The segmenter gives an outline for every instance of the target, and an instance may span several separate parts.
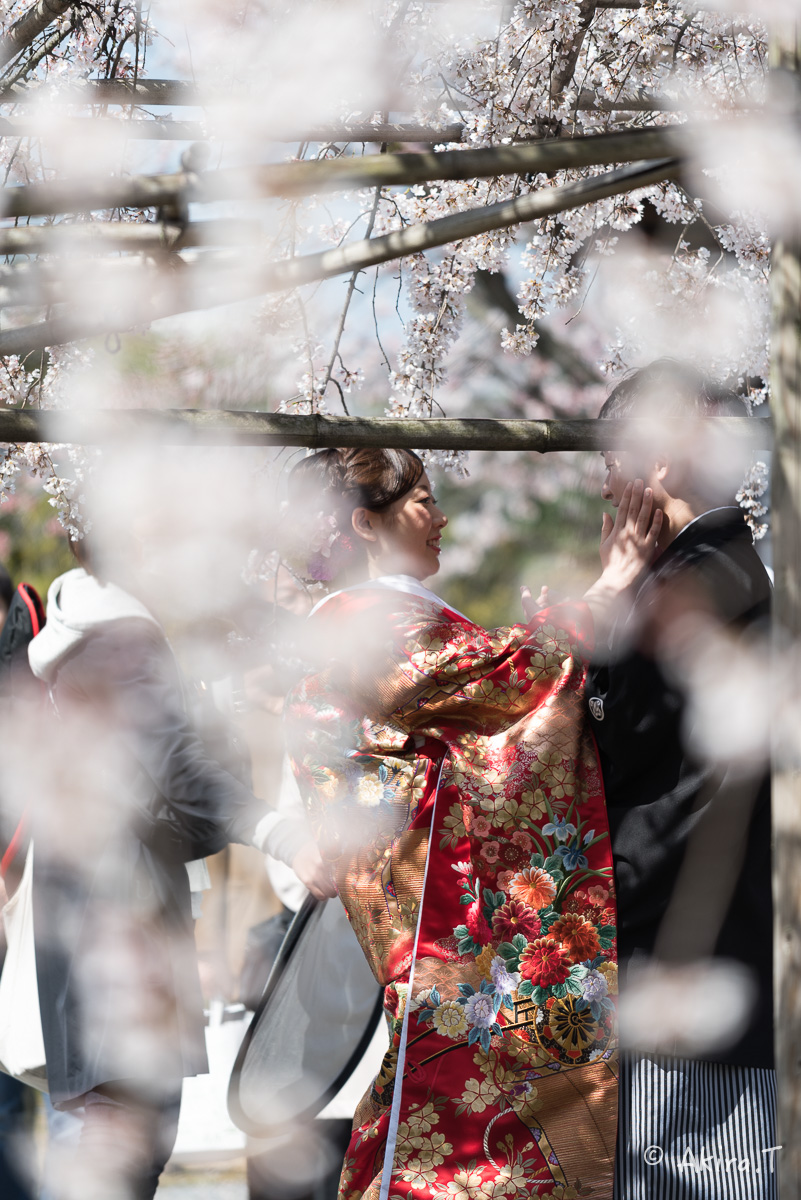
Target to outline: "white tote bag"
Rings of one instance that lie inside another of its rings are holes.
[[[33,843],[29,847],[21,881],[15,893],[2,910],[7,946],[4,964],[0,976],[0,1070],[42,1091],[48,1090],[35,958],[32,892],[33,874]]]

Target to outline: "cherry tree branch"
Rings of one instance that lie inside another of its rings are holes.
[[[330,357],[320,389],[320,393],[323,397],[327,388],[332,379],[334,369],[337,359],[340,355],[340,348],[350,305],[361,269],[353,270],[349,281],[345,299],[335,335]],[[381,198],[381,188],[375,192],[366,230],[365,240],[371,238]],[[341,389],[340,390],[341,402],[346,415],[350,414]]]
[[[552,74],[550,86],[550,93],[553,98],[558,98],[573,78],[577,61],[583,45],[586,34],[597,7],[596,0],[579,0],[580,20],[580,27],[571,42],[561,47],[561,61]]]
[[[80,2],[80,0],[39,0],[16,20],[5,36],[0,39],[0,66],[4,66],[19,53],[33,42],[36,37],[50,24]]]
[[[47,58],[61,43],[67,39],[76,27],[78,22],[77,14],[73,14],[71,22],[59,27],[46,38],[32,54],[17,61],[10,69],[10,74],[5,77],[8,82],[15,84],[23,80],[34,72],[41,62]]]

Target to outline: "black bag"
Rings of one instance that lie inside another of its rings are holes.
[[[27,583],[20,583],[12,598],[5,621],[0,632],[0,698],[13,701],[21,686],[30,691],[34,678],[28,662],[27,650],[30,642],[44,627],[46,618],[42,602],[35,589]]]
[[[31,584],[20,583],[14,593],[0,635],[0,716],[19,700],[37,696],[41,688],[29,665],[27,652],[29,644],[45,625],[46,617],[40,597]],[[0,877],[4,878],[22,849],[28,845],[25,830],[25,817],[23,816],[13,833],[9,830],[2,831],[2,857],[0,861]]]

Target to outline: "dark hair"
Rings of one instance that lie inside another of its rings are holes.
[[[361,539],[352,537],[352,517],[355,510],[362,507],[377,513],[383,512],[412,489],[424,473],[424,464],[413,451],[375,448],[331,449],[318,452],[300,461],[290,474],[288,493],[291,502],[294,536],[301,540],[300,559],[297,576],[309,582],[330,584],[337,578],[363,568],[366,562],[366,549]],[[286,555],[284,561],[292,568]]]
[[[0,607],[4,608],[7,612],[10,606],[15,590],[10,574],[4,565],[0,564]]]
[[[325,449],[300,461],[293,470],[289,479],[289,494],[291,499],[305,501],[312,497],[337,516],[346,517],[348,526],[350,515],[356,508],[363,507],[375,512],[383,512],[414,487],[424,473],[424,464],[413,451],[369,448]]]
[[[620,418],[630,416],[665,416],[686,414],[701,417],[723,416],[742,417],[751,415],[749,406],[743,398],[725,386],[689,364],[667,357],[656,360],[647,366],[629,373],[612,391],[600,410],[599,418]]]
[[[693,366],[670,358],[661,358],[627,376],[614,389],[602,407],[599,416],[603,418],[645,418],[646,426],[636,451],[640,459],[658,457],[666,451],[684,464],[685,472],[680,487],[684,499],[690,494],[708,506],[733,503],[746,475],[753,453],[747,439],[732,436],[724,430],[700,429],[699,424],[709,417],[751,417],[750,405],[745,399]]]

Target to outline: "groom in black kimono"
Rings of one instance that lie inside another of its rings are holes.
[[[703,417],[748,415],[743,400],[679,362],[659,360],[618,384],[601,411],[601,418],[644,417],[654,422],[637,450],[606,452],[602,498],[616,507],[628,479],[642,477],[664,515],[657,556],[620,615],[608,646],[598,647],[586,689],[590,722],[599,747],[607,799],[617,893],[622,1039],[638,1049],[622,1056],[615,1200],[642,1200],[654,1194],[691,1198],[713,1195],[719,1200],[742,1195],[758,1200],[775,1196],[775,1088],[773,1044],[770,788],[763,748],[739,721],[748,698],[742,668],[767,630],[771,584],[734,497],[744,466],[704,441]]]

